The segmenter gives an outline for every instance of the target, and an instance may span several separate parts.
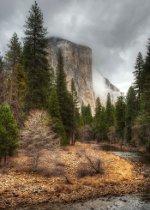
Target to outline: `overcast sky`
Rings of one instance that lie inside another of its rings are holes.
[[[139,51],[145,52],[147,41],[150,36],[150,0],[37,0],[44,14],[45,25],[48,29],[49,35],[62,37],[70,40],[74,42],[86,45],[92,48],[93,52],[93,69],[102,73],[106,77],[122,91],[125,92],[133,81],[132,72],[134,68],[135,59]],[[31,0],[0,0],[0,51],[3,53],[6,49],[6,44],[14,32],[17,32],[20,37],[23,37],[23,25],[29,10],[33,1]]]

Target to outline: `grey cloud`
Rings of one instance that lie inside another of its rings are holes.
[[[93,51],[93,64],[94,68],[115,83],[115,85],[124,90],[126,90],[132,81],[132,74],[135,58],[139,50],[144,50],[144,46],[150,34],[150,15],[149,11],[150,5],[150,0],[82,0],[37,0],[44,14],[45,25],[48,27],[49,36],[60,36],[62,37],[78,43],[87,45],[91,47]],[[14,31],[16,31],[22,38],[23,34],[23,25],[29,9],[33,1],[29,0],[0,0],[0,26],[1,30],[0,37],[0,50],[4,51],[6,44]]]

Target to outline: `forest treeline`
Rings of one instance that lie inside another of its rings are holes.
[[[149,152],[150,150],[150,90],[150,39],[147,46],[147,52],[145,58],[143,58],[142,54],[143,53],[139,52],[136,59],[135,66],[133,72],[134,80],[132,84],[129,88],[126,97],[122,94],[118,97],[116,103],[112,104],[110,95],[108,92],[106,106],[104,107],[101,105],[100,98],[96,98],[96,104],[95,115],[96,116],[92,117],[90,107],[83,108],[82,113],[83,123],[91,125],[93,133],[92,134],[94,139],[98,141],[107,141],[111,143],[119,143],[130,144],[134,146],[144,146]]]
[[[134,146],[144,146],[148,150],[150,150],[150,130],[149,132],[150,126],[150,39],[147,46],[147,52],[145,58],[143,58],[142,54],[143,53],[139,52],[136,59],[135,66],[133,73],[134,79],[133,84],[129,87],[126,97],[122,94],[118,97],[116,103],[113,105],[111,102],[111,97],[108,92],[107,98],[106,107],[102,106],[99,98],[97,98],[96,103],[96,107],[95,114],[94,118],[90,117],[84,119],[87,123],[90,118],[91,120],[89,124],[92,126],[94,138],[98,141],[108,141],[111,143],[119,143],[130,144]],[[83,111],[82,116],[86,115]],[[90,111],[87,116],[90,116]]]
[[[67,91],[67,86],[62,54],[60,50],[58,53],[58,63],[56,71],[54,71],[48,61],[47,56],[48,41],[47,36],[47,30],[44,26],[43,14],[36,1],[32,6],[27,17],[24,27],[24,32],[23,43],[21,43],[16,33],[14,33],[8,44],[6,55],[0,57],[0,159],[13,155],[19,145],[19,130],[22,126],[29,112],[34,109],[42,109],[46,110],[53,121],[54,129],[61,139],[60,141],[61,145],[74,144],[76,139],[88,139],[86,135],[90,136],[90,140],[132,143],[136,145],[136,143],[144,145],[150,149],[150,136],[148,133],[148,128],[150,121],[150,43],[148,43],[146,59],[143,59],[141,53],[138,54],[134,74],[135,81],[129,89],[126,97],[121,95],[114,106],[111,101],[111,96],[108,92],[106,107],[102,106],[100,98],[96,98],[96,104],[95,115],[92,116],[90,105],[85,106],[83,103],[80,109],[74,81],[71,81],[71,90]],[[134,131],[137,136],[137,129],[140,141],[134,140]]]

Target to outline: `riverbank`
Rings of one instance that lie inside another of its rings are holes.
[[[13,166],[3,173],[0,173],[0,208],[4,208],[27,205],[33,205],[45,202],[54,202],[58,203],[63,202],[70,202],[105,196],[122,195],[142,191],[147,184],[148,180],[138,169],[137,165],[131,161],[122,158],[107,152],[102,151],[95,145],[77,143],[75,146],[70,146],[49,152],[45,151],[46,163],[43,161],[41,170],[37,173],[32,173],[24,170],[24,158],[20,155],[13,160]],[[100,164],[100,173],[94,173],[88,158],[94,163],[99,162]],[[44,170],[44,165],[50,169],[54,168],[53,173],[45,174],[38,173]],[[59,169],[60,173],[57,173]]]
[[[126,144],[112,143],[108,143],[104,142],[99,144],[103,147],[105,147],[106,151],[107,149],[107,145],[109,149],[111,146],[114,151],[117,150],[115,151],[120,151],[135,152],[140,152],[146,154],[148,154],[148,152],[145,148],[143,145],[143,147],[141,146],[137,147],[139,146],[135,146],[128,144],[130,145]]]

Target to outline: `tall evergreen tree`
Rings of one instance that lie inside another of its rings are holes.
[[[47,55],[48,40],[46,39],[47,31],[45,27],[44,29],[43,22],[43,15],[36,1],[35,2],[30,9],[29,14],[25,26],[24,50],[24,59],[25,69],[27,72],[27,79],[28,83],[27,94],[27,105],[29,109],[32,108],[43,108],[47,107],[48,102],[49,90],[50,76]]]
[[[105,107],[102,107],[101,114],[100,129],[101,135],[101,139],[102,141],[106,141],[108,139],[107,134],[108,129],[107,126],[106,114],[106,110]]]
[[[77,128],[79,125],[80,119],[80,115],[79,113],[78,102],[79,104],[78,99],[77,92],[75,86],[73,78],[71,81],[71,89],[72,105],[72,111],[73,115],[72,122],[72,129],[71,142],[70,142],[73,146],[75,142],[75,135]]]
[[[143,82],[143,96],[142,94],[143,103],[142,101],[143,106],[143,110],[145,114],[145,117],[146,123],[150,123],[150,38],[149,41],[147,48],[147,53],[144,66],[144,70],[143,77],[144,77]]]
[[[96,130],[99,129],[100,129],[101,119],[102,106],[100,100],[99,96],[96,100],[96,106],[95,111],[94,122],[95,126],[94,126]]]
[[[27,77],[26,73],[24,69],[24,66],[22,64],[18,64],[16,74],[16,95],[18,107],[18,113],[15,113],[16,117],[18,123],[21,124],[23,122],[25,114],[25,100],[27,88]]]
[[[126,99],[126,117],[125,115],[126,119],[126,138],[127,142],[130,142],[131,141],[132,133],[132,127],[134,124],[135,119],[137,115],[137,102],[136,93],[133,87],[131,86],[128,91]]]
[[[123,96],[119,96],[116,103],[116,130],[119,137],[122,141],[124,139],[125,125],[125,103],[124,98]]]
[[[4,97],[5,99],[4,94],[5,94],[4,91],[4,65],[3,58],[4,57],[0,56],[0,103],[3,103],[4,101]]]
[[[138,100],[136,101],[138,102],[136,106],[138,107],[138,112],[140,108],[141,94],[142,96],[143,86],[143,72],[144,62],[143,57],[141,52],[139,52],[136,60],[135,71],[133,72],[134,76],[134,86],[133,86],[135,90],[137,97]]]
[[[81,111],[82,118],[83,122],[83,125],[92,125],[93,119],[92,115],[91,108],[90,104],[89,104],[86,106],[82,104]]]
[[[143,89],[142,93],[141,108],[141,113],[142,123],[147,124],[149,124],[150,122],[150,99],[149,101],[150,97],[150,38],[148,44],[147,48],[147,52],[144,65],[143,76]]]
[[[95,135],[96,140],[99,141],[101,140],[102,134],[101,136],[102,132],[101,128],[102,124],[102,107],[99,96],[96,100],[95,114],[93,122],[94,129]]]
[[[58,99],[57,95],[57,91],[55,87],[54,87],[52,91],[51,92],[49,104],[49,108],[50,114],[53,118],[56,118],[61,119],[60,110]]]
[[[56,88],[54,87],[51,92],[49,104],[49,110],[50,114],[53,119],[54,125],[55,123],[54,129],[59,135],[61,139],[60,145],[65,145],[67,141],[66,136],[66,135],[62,121],[60,113],[60,109],[58,100]]]
[[[13,113],[16,119],[18,124],[22,123],[23,117],[23,111],[25,98],[26,88],[26,76],[22,63],[22,51],[21,44],[18,37],[16,33],[14,33],[8,45],[8,50],[6,54],[5,60],[7,69],[7,80],[6,89],[5,91],[7,96],[5,101],[11,106]]]
[[[18,36],[15,32],[9,42],[8,46],[8,50],[5,57],[6,60],[7,70],[11,72],[12,74],[15,73],[16,69],[18,65],[21,61],[22,55],[22,51],[21,44],[19,40]]]
[[[63,58],[61,52],[62,51],[59,51],[58,56],[57,77],[56,75],[56,85],[58,100],[60,109],[60,113],[63,125],[64,125],[65,133],[66,131],[67,140],[66,144],[69,143],[71,137],[73,124],[72,118],[73,120],[73,112],[72,108],[73,106],[72,97],[70,93],[69,93],[67,89],[66,78],[64,70]]]
[[[110,93],[109,92],[107,96],[106,107],[106,114],[107,126],[108,128],[112,126],[114,123],[113,108],[111,101]]]
[[[22,53],[21,46],[21,42],[20,44],[19,39],[16,33],[14,33],[8,45],[8,50],[5,57],[6,62],[7,72],[9,72],[8,87],[8,91],[7,102],[12,106],[14,111],[15,111],[17,102],[17,89],[16,84],[17,70],[18,66],[21,61]]]
[[[3,62],[3,58],[4,57],[0,56],[0,73],[4,72],[3,71],[3,66],[4,66]]]
[[[6,163],[6,160],[7,156],[12,156],[17,148],[18,146],[18,131],[16,123],[13,117],[13,115],[9,106],[4,105],[0,105],[0,162],[3,158],[4,159],[4,163]]]

